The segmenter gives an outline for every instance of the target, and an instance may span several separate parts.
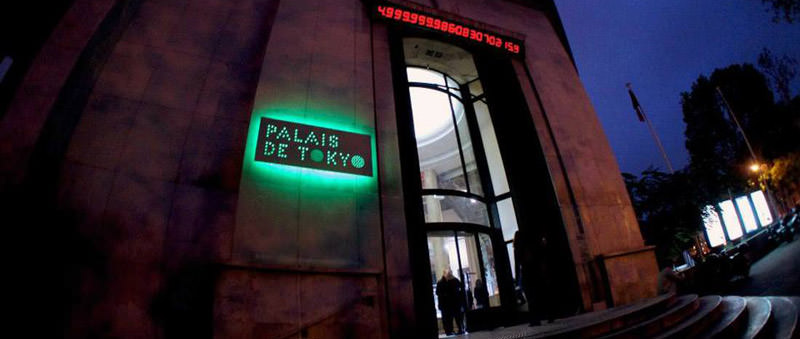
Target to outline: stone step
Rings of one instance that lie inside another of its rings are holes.
[[[793,333],[791,338],[796,339],[800,339],[800,297],[796,296],[790,296],[792,297],[787,297],[795,306],[798,311],[798,319]]]
[[[488,339],[553,338],[652,338],[660,339],[675,338],[800,338],[800,297],[770,297],[708,296],[686,295],[682,296],[664,295],[639,303],[562,319],[540,326],[530,327],[522,325],[496,329],[492,331],[471,333],[460,337],[467,339]]]
[[[676,298],[674,294],[665,294],[639,303],[618,307],[557,320],[552,325],[559,326],[547,333],[548,337],[557,338],[592,338],[597,337],[635,325],[660,314],[676,303]]]
[[[745,298],[737,296],[727,296],[723,298],[720,306],[722,314],[718,320],[699,333],[696,337],[701,338],[730,338],[742,332],[746,324],[747,317],[746,308],[746,302]]]
[[[798,310],[794,303],[789,298],[783,297],[765,297],[770,302],[772,310],[771,315],[771,335],[767,336],[770,338],[791,338],[796,330],[798,319]]]
[[[656,336],[657,339],[674,338],[691,338],[700,337],[700,333],[720,322],[721,318],[725,315],[725,306],[723,306],[723,298],[715,295],[699,297],[699,306],[696,312],[682,321],[669,328],[664,332]],[[745,302],[742,298],[741,303],[744,309]]]
[[[594,320],[601,318],[612,318],[620,315],[634,312],[663,304],[665,305],[673,301],[677,296],[673,293],[658,295],[657,297],[647,299],[640,302],[622,306],[615,307],[603,310],[586,313],[573,316],[566,318],[556,319],[553,323],[574,322],[580,322],[589,321],[594,322]]]
[[[747,323],[744,333],[741,334],[741,338],[746,339],[757,338],[763,338],[766,334],[765,328],[770,318],[771,310],[771,304],[767,299],[759,297],[746,297]]]
[[[690,316],[698,310],[700,303],[697,295],[685,295],[676,298],[667,310],[647,320],[626,329],[612,333],[601,337],[604,338],[650,338],[658,334],[666,331]]]

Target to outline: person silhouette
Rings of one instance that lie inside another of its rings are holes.
[[[462,307],[463,291],[460,280],[455,277],[450,269],[445,269],[441,279],[437,282],[436,293],[438,300],[438,306],[442,314],[442,322],[445,334],[450,335],[463,333],[463,314]],[[458,329],[458,332],[453,332],[453,323],[454,319]]]
[[[543,317],[552,323],[554,315],[550,309],[553,305],[551,296],[553,288],[549,270],[547,266],[547,240],[545,236],[533,234],[534,232],[519,230],[515,233],[513,243],[516,274],[527,299],[529,320],[530,326],[539,326]]]
[[[488,291],[486,286],[483,282],[481,278],[477,278],[475,282],[474,293],[474,297],[477,309],[484,308],[489,308],[489,298]]]

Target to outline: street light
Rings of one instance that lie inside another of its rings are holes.
[[[760,164],[756,162],[757,163],[752,163],[749,167],[749,169],[753,172],[757,173],[758,172],[764,172],[765,175],[768,168],[768,167],[766,163],[762,163]]]
[[[767,167],[767,164],[760,164],[744,131],[720,88],[717,86],[715,89],[726,108],[730,116],[740,132],[745,143],[754,162],[750,167],[750,171],[757,172],[761,170],[764,172],[759,174],[758,179],[760,184],[766,192],[768,199],[772,202],[773,199],[765,179]],[[772,212],[772,207],[774,203],[770,203],[770,209]]]

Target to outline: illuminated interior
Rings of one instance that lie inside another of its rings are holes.
[[[719,216],[716,210],[710,204],[704,208],[703,217],[705,228],[706,233],[710,247],[715,247],[726,244],[725,236]]]
[[[442,278],[445,269],[449,269],[465,285],[465,303],[467,311],[500,306],[500,290],[495,263],[495,251],[492,244],[506,244],[510,260],[513,264],[513,253],[510,243],[517,229],[517,220],[501,155],[482,85],[470,53],[460,48],[440,42],[415,38],[403,39],[410,99],[422,195],[422,206],[426,224],[440,226],[428,232],[428,251],[433,279],[434,300],[437,304],[436,283]],[[488,299],[481,303],[473,294],[477,290],[488,292]],[[485,169],[486,177],[481,176],[481,168]],[[441,312],[437,309],[441,329]],[[474,145],[480,141],[480,149]]]
[[[738,217],[734,204],[732,200],[727,200],[720,203],[719,206],[722,212],[722,219],[724,223],[728,236],[730,240],[735,240],[739,238],[743,235],[741,224]]]
[[[444,273],[445,269],[449,269],[456,277],[463,277],[464,284],[470,290],[464,292],[471,293],[477,289],[484,288],[479,286],[484,284],[489,296],[489,305],[482,305],[478,298],[473,297],[470,303],[469,299],[466,304],[468,309],[477,309],[499,305],[499,288],[494,270],[489,267],[480,267],[482,261],[486,263],[493,262],[493,253],[489,236],[480,233],[477,243],[475,237],[465,232],[441,231],[439,232],[430,232],[428,236],[428,245],[432,271],[437,282]],[[441,318],[441,312],[438,307],[438,299],[434,298],[437,308],[437,317]],[[490,274],[484,280],[481,275],[481,269]],[[481,260],[481,258],[487,258],[487,260]]]
[[[748,233],[758,230],[758,223],[756,219],[749,200],[747,195],[735,198],[735,201],[741,217],[743,221],[745,230]]]
[[[759,190],[754,192],[750,194],[754,206],[760,223],[763,228],[769,225],[773,222],[773,218],[763,191]]]
[[[715,247],[727,243],[725,233],[727,232],[728,239],[733,240],[740,239],[743,235],[755,232],[761,227],[769,226],[773,222],[773,218],[764,192],[759,190],[746,195],[739,196],[732,200],[727,200],[718,204],[719,210],[710,205],[705,207],[703,211],[703,218],[706,234],[710,247]],[[721,211],[721,219],[720,216],[717,211]]]

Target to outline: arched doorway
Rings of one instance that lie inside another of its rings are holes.
[[[513,201],[488,106],[471,54],[461,48],[436,41],[416,38],[403,39],[408,88],[420,182],[431,277],[431,289],[436,311],[439,333],[445,334],[457,329],[459,321],[449,326],[446,305],[440,302],[442,295],[440,283],[448,270],[460,285],[457,306],[464,312],[457,312],[456,317],[464,317],[467,322],[475,318],[470,316],[503,306],[501,295],[508,297],[513,275],[510,263],[510,242],[517,227]],[[501,284],[506,284],[505,292],[501,292]],[[476,328],[475,324],[468,324],[469,328]]]
[[[556,314],[573,314],[579,307],[577,280],[554,188],[531,116],[509,56],[477,50],[470,52],[460,47],[427,38],[395,36],[393,60],[396,83],[395,95],[398,99],[398,129],[400,133],[402,161],[410,246],[414,277],[416,314],[422,326],[442,335],[446,333],[436,291],[445,269],[449,269],[461,285],[460,293],[468,331],[524,322],[527,307],[557,309]],[[517,301],[512,239],[519,228],[533,231],[548,238],[549,252],[540,258],[553,268],[553,291],[542,291],[559,296],[559,305],[546,305],[540,302],[520,306]],[[476,282],[480,292],[491,295],[479,308],[475,298]]]

